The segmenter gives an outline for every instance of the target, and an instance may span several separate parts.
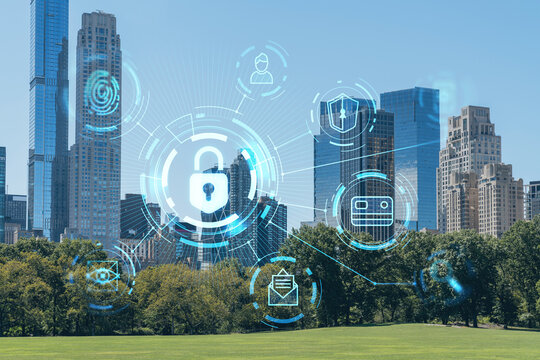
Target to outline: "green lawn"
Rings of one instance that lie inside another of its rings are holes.
[[[400,325],[332,328],[297,331],[280,331],[252,334],[247,334],[196,336],[84,337],[0,338],[0,359],[72,359],[76,358],[93,359],[192,359],[211,358],[234,359],[451,359],[540,359],[540,332],[529,331],[456,328],[438,326],[405,324]]]

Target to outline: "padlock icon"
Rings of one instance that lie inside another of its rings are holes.
[[[191,205],[205,213],[210,214],[225,206],[229,199],[229,187],[227,175],[223,172],[224,166],[223,155],[217,148],[210,146],[205,146],[198,150],[194,159],[194,169],[195,173],[190,176],[190,201]],[[200,164],[201,156],[208,152],[215,154],[218,160],[218,173],[200,173]]]

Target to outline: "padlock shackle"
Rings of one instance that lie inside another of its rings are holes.
[[[196,154],[195,153],[194,164],[194,170],[196,171],[200,171],[200,159],[203,154],[207,152],[211,152],[211,153],[215,154],[218,160],[218,170],[223,170],[224,166],[224,162],[222,153],[216,148],[212,146],[205,146],[198,150]]]

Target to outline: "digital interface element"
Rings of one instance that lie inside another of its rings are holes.
[[[353,226],[391,226],[394,221],[393,199],[388,196],[356,196],[351,199],[351,222]]]
[[[132,294],[135,283],[136,271],[136,265],[137,259],[127,253],[118,246],[114,246],[113,250],[105,249],[98,249],[86,254],[77,255],[71,263],[72,271],[69,275],[69,284],[72,286],[80,287],[87,298],[89,303],[88,306],[90,312],[96,315],[111,315],[122,311],[128,307],[130,302],[129,298]],[[98,242],[97,246],[102,246]]]
[[[195,173],[190,176],[190,204],[207,214],[212,213],[223,207],[227,204],[229,196],[229,188],[228,179],[225,173],[223,173],[224,167],[224,161],[222,153],[214,147],[208,146],[202,148],[196,153],[194,163],[195,161],[194,170],[199,172],[201,169],[200,163],[201,157],[204,153],[212,153],[218,158],[218,173]]]
[[[150,218],[148,220],[161,239],[178,246],[189,266],[206,268],[229,257],[238,257],[243,266],[252,266],[264,255],[262,246],[254,245],[253,234],[257,228],[272,218],[277,210],[275,206],[262,204],[268,202],[279,204],[278,193],[281,173],[276,156],[266,143],[242,118],[242,114],[235,110],[219,106],[204,106],[195,108],[194,112],[170,121],[167,125],[148,132],[149,136],[139,154],[139,159],[144,162],[145,170],[140,176],[140,185],[142,196],[156,202],[165,214],[165,223],[161,224]]]
[[[471,293],[471,288],[466,283],[477,276],[472,264],[464,255],[456,245],[449,249],[436,252],[427,257],[428,267],[422,269],[414,274],[417,293],[422,300],[427,303],[441,303],[447,306],[455,306],[461,303],[469,297]],[[450,258],[457,259],[458,263],[452,264]],[[455,274],[458,266],[460,270],[460,274]]]
[[[297,258],[286,256],[275,256],[269,259],[269,263],[264,266],[253,266],[249,289],[249,294],[254,300],[252,305],[259,312],[263,313],[261,323],[273,328],[287,327],[304,317],[304,311],[309,307],[315,309],[319,307],[322,297],[322,281],[315,279],[311,268],[300,269],[295,266]],[[309,287],[298,285],[293,270],[304,278],[303,284],[309,284]]]
[[[85,65],[94,70],[86,81],[84,91],[84,107],[89,115],[100,117],[99,121],[93,121],[84,125],[83,132],[86,137],[98,137],[102,135],[109,135],[112,140],[124,136],[129,133],[135,128],[141,126],[141,122],[147,111],[150,97],[149,93],[144,94],[139,77],[136,71],[136,66],[129,60],[123,60],[121,66],[122,82],[122,88],[120,88],[120,80],[111,74],[102,64],[107,62],[107,55],[101,54],[85,58]]]
[[[88,79],[85,87],[84,96],[84,102],[88,112],[93,113],[97,115],[104,116],[114,113],[118,108],[120,104],[120,90],[118,82],[115,77],[105,70],[95,70]]]
[[[359,148],[360,145],[358,140],[364,132],[372,132],[377,122],[377,118],[376,93],[369,83],[359,78],[357,81],[351,84],[346,84],[342,80],[338,80],[336,86],[324,92],[317,92],[312,99],[309,115],[306,119],[306,124],[309,134],[314,137],[314,141],[326,141],[330,144],[337,147],[342,151],[351,151]],[[366,113],[361,122],[359,116],[359,110],[365,109]],[[314,136],[325,134],[324,138]]]
[[[242,52],[236,64],[236,88],[243,96],[253,100],[258,98],[274,100],[283,94],[285,90],[284,86],[287,80],[288,60],[289,53],[278,43],[271,41],[267,41],[264,45],[260,46],[251,45]]]
[[[413,205],[416,200],[415,193],[411,190],[411,186],[400,173],[394,181],[385,174],[378,171],[363,171],[355,174],[347,185],[340,184],[332,200],[332,216],[338,225],[337,227],[338,235],[343,242],[353,249],[366,250],[390,250],[399,245],[404,246],[408,243],[408,223],[413,213]],[[404,204],[405,214],[400,214],[400,223],[395,222],[395,208],[394,199]],[[360,240],[354,235],[359,232],[366,232],[371,234],[374,239],[370,242]],[[370,188],[372,192],[391,194],[383,196],[370,196],[358,195],[365,191]]]
[[[277,275],[272,275],[272,280],[268,287],[268,306],[298,306],[298,286],[294,279],[294,275],[289,275],[286,270],[282,268]]]
[[[118,261],[87,261],[87,271],[86,275],[87,283],[87,287],[89,291],[110,291],[114,292],[118,291],[118,282],[120,277]]]
[[[327,111],[329,118],[329,123],[331,128],[341,133],[347,132],[353,129],[357,126],[358,112],[360,105],[360,101],[352,98],[343,93],[327,103]],[[334,110],[339,111],[339,117],[337,114]]]
[[[268,71],[268,67],[269,63],[268,57],[265,53],[261,53],[254,59],[255,65],[255,70],[252,74],[250,78],[250,84],[254,85],[258,84],[263,85],[272,85],[274,82],[272,74]]]

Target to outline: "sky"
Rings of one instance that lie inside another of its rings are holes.
[[[285,172],[313,165],[313,140],[304,134],[313,96],[334,87],[338,79],[347,82],[363,81],[370,84],[376,94],[418,86],[435,87],[441,89],[441,144],[445,141],[447,116],[458,115],[461,107],[467,105],[489,106],[497,135],[502,135],[503,162],[513,164],[513,174],[527,182],[540,179],[540,163],[538,159],[538,137],[540,133],[540,113],[533,105],[540,103],[540,44],[538,40],[540,1],[342,1],[338,2],[274,0],[270,1],[194,1],[72,0],[70,4],[70,140],[74,140],[75,60],[76,34],[81,24],[81,14],[99,9],[116,15],[124,59],[134,65],[144,94],[149,97],[149,108],[141,122],[149,130],[192,112],[196,106],[212,105],[236,108],[242,97],[235,88],[235,63],[244,49],[253,44],[259,46],[270,40],[278,43],[289,52],[288,79],[284,94],[274,101],[244,101],[241,109],[244,119],[265,139],[281,144],[280,155]],[[0,27],[3,53],[0,58],[2,86],[0,90],[0,146],[7,146],[7,181],[9,193],[27,194],[29,55],[29,1],[4,2]],[[281,200],[289,205],[289,227],[312,218],[312,171],[306,171],[283,177]],[[136,157],[148,134],[138,129],[123,137],[122,192],[139,192],[139,174],[145,166]]]

